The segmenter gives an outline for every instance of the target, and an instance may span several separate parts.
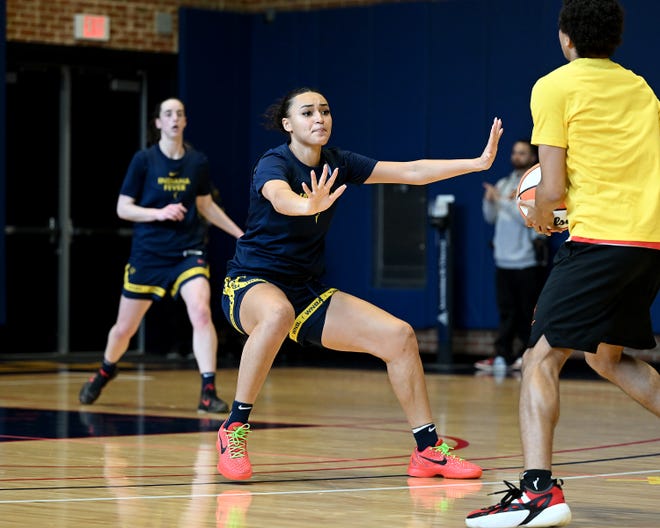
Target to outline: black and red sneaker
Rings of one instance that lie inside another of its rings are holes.
[[[217,396],[216,390],[214,384],[207,384],[204,388],[200,396],[198,407],[198,413],[202,414],[209,413],[223,413],[227,412],[229,408],[227,403]]]
[[[101,369],[92,376],[83,385],[79,393],[79,400],[81,404],[92,404],[97,400],[106,384],[117,376],[117,369],[110,375],[107,374]]]
[[[547,489],[538,491],[529,489],[521,482],[521,489],[507,481],[503,481],[509,489],[494,493],[502,493],[506,494],[498,504],[471,512],[466,518],[465,523],[468,528],[513,528],[521,526],[539,528],[567,525],[571,520],[571,512],[565,501],[561,486],[563,481],[553,480],[551,486]]]

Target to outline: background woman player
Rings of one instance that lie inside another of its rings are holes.
[[[198,408],[198,412],[226,412],[228,405],[217,396],[215,382],[217,355],[217,338],[210,307],[209,269],[205,254],[205,237],[207,226],[199,215],[215,226],[238,238],[244,233],[212,199],[207,157],[184,142],[183,133],[187,123],[183,102],[173,98],[160,103],[154,124],[159,133],[158,143],[135,154],[128,168],[117,203],[117,213],[120,218],[134,223],[131,252],[124,276],[124,283],[116,322],[110,330],[101,367],[81,388],[78,399],[84,404],[92,404],[99,396],[102,389],[117,374],[117,363],[126,351],[144,316],[153,303],[161,299],[169,292],[175,299],[180,295],[184,300],[192,327],[193,350],[202,380],[202,388]]]

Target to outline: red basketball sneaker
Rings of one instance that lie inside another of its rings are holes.
[[[508,481],[504,481],[508,489],[497,493],[507,493],[498,504],[471,512],[466,518],[466,526],[470,528],[514,528],[520,526],[540,528],[544,527],[565,526],[571,521],[571,512],[565,501],[561,487],[562,481],[553,480],[552,484],[548,489],[540,491],[530,490],[521,483],[521,490]]]
[[[235,422],[226,427],[224,422],[220,427],[218,433],[216,445],[219,457],[217,468],[222,475],[231,480],[245,480],[250,478],[252,474],[252,469],[247,450],[247,435],[250,429],[250,425]]]
[[[466,479],[479,478],[482,474],[482,469],[478,466],[463,459],[449,453],[452,448],[439,439],[435,446],[430,446],[420,452],[417,448],[412,452],[407,474],[414,477],[432,477],[438,475],[446,478],[457,479]]]

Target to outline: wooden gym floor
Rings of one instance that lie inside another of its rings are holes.
[[[122,370],[93,406],[81,406],[76,398],[80,387],[97,364],[96,360],[84,363],[0,361],[0,506],[2,527],[47,526],[51,528],[128,527],[244,528],[251,527],[384,527],[420,528],[464,526],[465,513],[497,501],[502,495],[487,496],[504,488],[502,479],[517,483],[522,462],[517,427],[518,379],[476,375],[471,368],[426,374],[437,427],[458,454],[485,467],[483,478],[475,481],[407,478],[406,467],[414,443],[382,365],[334,366],[275,366],[252,413],[253,430],[248,443],[255,476],[245,484],[226,481],[216,470],[215,434],[223,415],[198,415],[196,411],[199,381],[194,365],[159,365],[137,361],[122,363]],[[582,362],[570,360],[562,379],[562,416],[556,433],[555,475],[565,480],[564,490],[573,513],[572,527],[659,527],[660,500],[660,421],[609,384],[585,373]],[[232,367],[218,370],[219,392],[224,399],[232,399],[237,370]]]

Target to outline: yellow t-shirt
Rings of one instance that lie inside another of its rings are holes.
[[[570,236],[574,240],[647,246],[660,249],[660,101],[643,78],[608,59],[578,58],[539,79],[533,87],[530,104],[534,125],[532,139],[533,144],[566,148],[567,184],[566,202]]]

